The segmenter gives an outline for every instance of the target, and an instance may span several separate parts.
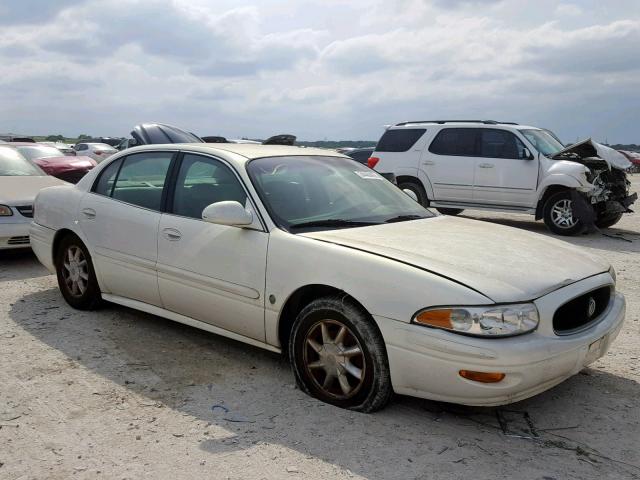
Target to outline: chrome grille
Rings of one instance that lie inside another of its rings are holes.
[[[597,320],[600,315],[606,310],[612,297],[612,287],[605,286],[583,294],[571,300],[558,308],[553,318],[553,327],[556,334],[561,335],[570,334],[582,329],[591,323]]]
[[[9,245],[25,245],[30,243],[29,238],[29,236],[13,236],[15,237],[10,237],[7,241],[8,246]]]

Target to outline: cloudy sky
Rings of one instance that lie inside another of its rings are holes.
[[[507,120],[550,128],[566,141],[589,136],[602,141],[640,143],[640,2],[636,0],[535,0],[259,0],[2,0],[0,7],[0,130],[32,134],[126,135],[137,122],[156,121],[178,125],[202,135],[264,137],[277,133],[293,133],[301,139],[378,139],[385,124],[406,120],[444,118],[474,118]]]

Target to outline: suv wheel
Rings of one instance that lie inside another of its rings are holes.
[[[99,306],[101,299],[100,291],[91,259],[87,249],[80,239],[74,235],[68,235],[62,241],[56,253],[56,270],[59,288],[67,303],[74,308],[82,310],[91,310]]]
[[[601,214],[599,214],[594,224],[599,228],[606,228],[610,227],[614,225],[621,219],[623,214],[621,212],[617,212],[611,213],[604,212]]]
[[[289,346],[289,352],[296,381],[298,385],[304,392],[325,402],[344,408],[367,413],[382,409],[391,398],[392,388],[385,346],[381,335],[374,323],[356,304],[343,296],[332,296],[315,300],[302,310],[298,316],[294,325]]]
[[[464,211],[463,209],[445,208],[436,208],[436,210],[440,213],[444,215],[454,216],[458,215]]]
[[[554,233],[567,236],[579,233],[583,228],[582,222],[574,215],[573,208],[573,203],[570,191],[563,191],[552,194],[546,201],[543,210],[543,215],[544,221],[548,228]]]
[[[406,189],[412,191],[416,196],[420,204],[426,207],[430,206],[429,205],[429,201],[426,192],[423,187],[419,182],[411,180],[404,180],[398,184],[398,188],[402,190]]]

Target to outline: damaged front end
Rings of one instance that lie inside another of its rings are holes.
[[[551,159],[570,161],[582,164],[588,168],[586,175],[588,181],[594,187],[590,190],[579,194],[593,207],[596,218],[605,218],[632,212],[630,207],[637,199],[637,193],[630,194],[630,184],[625,171],[632,165],[624,156],[615,150],[588,139],[570,146],[553,155]]]

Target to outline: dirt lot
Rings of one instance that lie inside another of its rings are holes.
[[[113,305],[96,312],[75,312],[63,302],[54,280],[29,253],[0,255],[0,479],[119,478],[211,478],[252,479],[306,478],[437,479],[468,478],[480,479],[517,478],[529,479],[640,478],[640,214],[626,215],[615,229],[565,240],[600,253],[612,262],[618,272],[618,287],[628,298],[627,322],[618,340],[606,356],[581,373],[542,395],[504,408],[468,408],[398,396],[387,409],[371,416],[350,412],[319,403],[295,389],[288,365],[277,355],[149,315]],[[546,227],[526,216],[468,212],[470,216],[547,235]],[[640,175],[634,177],[635,191],[640,190]]]

